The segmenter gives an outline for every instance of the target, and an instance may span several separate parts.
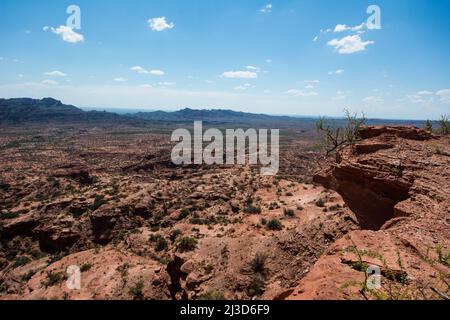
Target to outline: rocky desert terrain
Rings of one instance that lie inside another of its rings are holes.
[[[260,176],[258,168],[250,166],[174,166],[170,160],[171,145],[167,127],[136,127],[128,125],[47,125],[31,124],[24,130],[24,126],[3,126],[0,131],[0,299],[246,299],[443,299],[449,295],[450,249],[450,140],[412,127],[367,127],[361,132],[362,140],[340,151],[334,159],[324,160],[316,146],[317,138],[311,131],[291,130],[282,134],[280,175],[272,177]],[[370,290],[365,287],[367,265],[380,266],[382,273],[382,289]],[[66,284],[71,266],[77,266],[81,273],[81,289],[70,290]]]

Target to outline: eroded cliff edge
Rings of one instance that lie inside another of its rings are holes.
[[[352,231],[332,245],[291,293],[287,299],[434,299],[448,296],[450,277],[450,240],[450,139],[446,137],[438,137],[416,128],[408,127],[391,127],[382,126],[364,128],[361,132],[362,141],[344,149],[337,154],[336,163],[315,176],[315,181],[340,193],[349,207],[355,214],[363,230]],[[379,266],[382,274],[382,288],[371,290],[365,287],[367,265]]]

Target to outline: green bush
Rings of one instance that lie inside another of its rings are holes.
[[[283,211],[284,215],[287,217],[294,217],[295,215],[295,214],[294,210],[285,208]]]
[[[267,228],[270,230],[276,231],[277,230],[282,230],[283,228],[283,226],[281,222],[277,219],[271,219],[267,224]]]
[[[259,296],[263,294],[265,290],[265,282],[262,276],[258,274],[254,274],[256,275],[253,275],[247,289],[248,295],[253,297],[254,296]]]
[[[133,298],[135,300],[142,300],[144,299],[144,295],[143,291],[144,287],[144,282],[143,280],[139,280],[134,286],[129,289],[129,293]]]
[[[321,207],[321,208],[325,207],[326,202],[325,201],[324,199],[318,199],[315,203],[315,204],[317,207]]]
[[[266,254],[262,253],[257,253],[256,255],[250,263],[250,266],[253,272],[257,273],[261,273],[264,272],[265,268],[265,264],[267,260],[268,256]]]
[[[185,236],[187,237],[182,237],[178,242],[178,244],[177,249],[181,252],[186,252],[195,250],[197,246],[198,241],[194,238]]]

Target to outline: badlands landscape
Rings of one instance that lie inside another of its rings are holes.
[[[315,120],[233,113],[226,111],[197,114],[195,110],[186,109],[177,113],[120,115],[104,112],[86,112],[53,99],[33,100],[1,100],[0,157],[0,299],[115,300],[252,300],[349,299],[353,300],[402,299],[436,300],[448,299],[450,278],[450,137],[418,128],[422,123],[395,123],[370,120],[358,132],[358,139],[327,157],[320,145],[322,134],[316,131]],[[193,123],[197,117],[206,118],[212,127],[280,127],[280,170],[277,176],[262,176],[258,167],[249,165],[221,166],[194,165],[177,167],[171,162],[170,153],[173,146],[169,136],[173,130]],[[381,288],[367,288],[367,267],[379,266],[381,273]],[[73,290],[66,285],[73,265],[81,271],[81,287]],[[345,120],[336,120],[336,126],[345,125]]]

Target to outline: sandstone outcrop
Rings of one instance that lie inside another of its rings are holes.
[[[450,159],[449,154],[450,146],[448,137],[436,137],[422,130],[408,127],[366,127],[361,133],[363,140],[339,152],[336,163],[315,176],[314,180],[340,193],[349,207],[355,214],[363,230],[351,232],[333,244],[314,266],[311,271],[289,295],[288,299],[437,299],[448,296],[450,267]],[[382,279],[382,287],[376,290],[369,290],[364,287],[367,266],[374,265],[381,269]]]

